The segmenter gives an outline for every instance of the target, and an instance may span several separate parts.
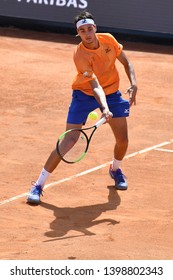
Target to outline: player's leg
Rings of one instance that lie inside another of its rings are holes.
[[[75,128],[81,128],[83,124],[85,124],[88,115],[90,111],[91,111],[97,107],[97,104],[95,98],[86,95],[80,91],[73,91],[72,101],[70,105],[68,114],[67,119],[66,130],[72,129]],[[49,176],[54,170],[57,167],[61,160],[57,153],[56,149],[54,149],[51,153],[46,162],[37,180],[34,184],[29,193],[27,199],[28,202],[31,203],[39,204],[40,202],[40,196],[42,193],[45,183]]]
[[[123,159],[126,153],[128,146],[128,133],[127,122],[126,117],[122,117],[118,118],[115,118],[111,119],[109,123],[113,132],[115,139],[114,154],[114,158],[109,171],[110,175],[115,181],[115,187],[118,189],[122,190],[126,190],[128,186],[127,181],[120,168]]]
[[[58,154],[55,148],[51,153],[45,164],[44,168],[47,172],[52,173],[56,167],[57,167],[61,160],[61,159]],[[81,128],[83,124],[71,124],[67,123],[66,128],[66,130],[69,130],[74,128],[81,129]]]
[[[27,198],[27,202],[35,204],[39,204],[40,202],[40,195],[42,195],[43,189],[46,181],[50,175],[55,169],[58,165],[60,163],[61,159],[58,154],[55,148],[50,154],[36,182],[34,182],[32,187],[31,188]],[[75,128],[79,128],[79,130],[82,126],[82,124],[67,124],[66,126],[66,130],[72,129]]]
[[[107,96],[107,102],[110,110],[113,114],[113,118],[111,119],[109,123],[113,132],[115,139],[114,154],[114,158],[112,164],[111,164],[109,172],[111,176],[115,181],[115,186],[117,189],[126,190],[128,186],[127,187],[127,182],[120,168],[123,159],[126,153],[128,146],[128,134],[127,121],[126,117],[130,116],[129,115],[129,110],[130,108],[129,101],[122,98],[122,95],[120,91],[119,91]]]
[[[109,123],[113,132],[114,136],[116,141],[114,149],[114,158],[120,161],[123,159],[126,153],[128,146],[128,133],[127,122],[126,117],[121,117],[119,118],[112,118]]]

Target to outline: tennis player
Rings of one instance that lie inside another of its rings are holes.
[[[67,117],[66,130],[74,128],[82,128],[86,121],[88,114],[95,109],[100,108],[103,117],[105,117],[111,128],[115,138],[115,144],[113,148],[113,159],[109,169],[109,173],[111,177],[115,182],[115,188],[119,190],[126,190],[128,186],[126,178],[122,172],[121,167],[122,161],[126,153],[128,146],[128,131],[126,118],[129,116],[129,109],[132,104],[136,105],[136,99],[137,87],[134,69],[131,63],[124,52],[123,47],[110,33],[97,33],[97,27],[93,15],[88,12],[83,12],[75,18],[76,36],[80,36],[81,40],[74,53],[74,62],[76,67],[77,73],[72,84],[72,98]],[[36,182],[34,183],[29,192],[27,199],[29,203],[39,204],[44,185],[47,179],[57,166],[61,160],[58,155],[55,148],[50,155]],[[129,80],[130,84],[126,92],[129,94],[129,100],[123,99],[119,87],[120,78],[115,63],[117,59],[123,66]]]

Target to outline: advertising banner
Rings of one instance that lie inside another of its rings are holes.
[[[94,15],[97,25],[106,28],[141,31],[154,32],[173,34],[173,1],[171,0],[99,0],[0,0],[0,16],[4,16],[17,18],[37,20],[45,21],[55,23],[62,23],[73,26],[74,17],[83,10],[88,10]]]

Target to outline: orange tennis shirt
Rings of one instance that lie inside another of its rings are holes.
[[[119,74],[115,65],[116,59],[122,51],[123,47],[111,34],[107,33],[96,33],[99,43],[99,48],[94,50],[88,49],[84,46],[82,42],[78,45],[74,53],[74,57],[73,57],[75,65],[77,70],[77,74],[73,81],[72,86],[72,90],[80,90],[88,95],[94,95],[89,81],[93,80],[95,75],[96,76],[106,95],[113,93],[117,91],[119,87]]]

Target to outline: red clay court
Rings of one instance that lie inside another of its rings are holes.
[[[75,71],[72,58],[78,39],[71,35],[65,35],[27,31],[15,29],[0,28],[0,75],[1,85],[0,96],[1,100],[0,105],[0,140],[1,144],[0,153],[1,162],[0,175],[0,209],[1,213],[0,250],[0,259],[8,260],[41,259],[46,260],[83,259],[90,260],[115,259],[119,260],[162,259],[167,260],[173,258],[173,241],[172,237],[173,227],[173,190],[172,186],[173,178],[173,114],[173,78],[172,80],[173,66],[172,46],[169,46],[120,41],[124,45],[124,49],[134,66],[138,83],[137,105],[132,107],[130,116],[128,120],[129,130],[129,148],[123,164],[123,170],[128,178],[129,188],[126,192],[116,191],[113,186],[113,182],[108,174],[109,163],[112,158],[113,139],[108,125],[104,125],[98,129],[92,141],[88,155],[80,163],[70,166],[62,162],[49,179],[40,205],[35,207],[26,204],[26,194],[30,187],[30,182],[37,178],[50,152],[54,146],[58,137],[65,130],[66,115],[71,97],[71,84]],[[117,62],[121,77],[120,91],[124,92],[129,85],[122,66]],[[91,125],[92,121],[88,121],[87,125]]]

